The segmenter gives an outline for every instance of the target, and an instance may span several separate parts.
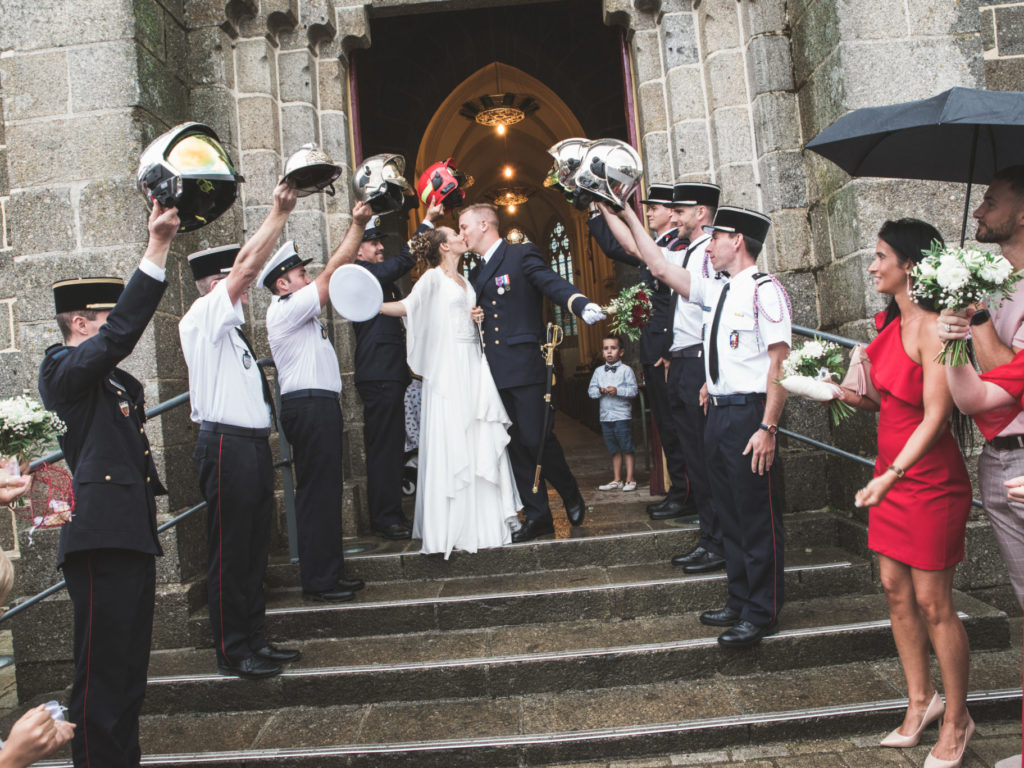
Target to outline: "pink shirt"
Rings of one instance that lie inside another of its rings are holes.
[[[1012,295],[990,310],[993,317],[993,324],[997,335],[1001,342],[1018,350],[1024,349],[1024,279],[1017,284]],[[1009,435],[1024,435],[1024,411],[1000,432],[1000,436]]]

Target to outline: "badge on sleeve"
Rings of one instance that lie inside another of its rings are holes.
[[[739,345],[739,332],[734,330],[730,333],[729,338],[729,345],[731,349],[737,349]]]
[[[249,350],[244,350],[242,356],[242,361],[243,367],[247,370],[251,368],[252,364],[252,357],[248,351]]]
[[[508,274],[504,274],[495,278],[495,283],[497,287],[497,294],[502,295],[510,290],[510,277]]]
[[[321,334],[322,337],[325,341],[328,337],[328,333],[326,325],[322,322],[320,322]]]
[[[124,417],[128,417],[130,413],[130,407],[127,401],[121,400],[123,401],[119,401],[119,408],[121,412]]]

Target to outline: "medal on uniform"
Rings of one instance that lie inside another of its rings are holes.
[[[510,290],[510,278],[508,274],[504,274],[495,278],[495,283],[497,287],[497,292],[500,296]]]
[[[119,401],[119,407],[121,412],[124,417],[128,417],[130,412],[130,407],[127,401],[121,400],[123,401]]]
[[[243,367],[247,370],[251,368],[252,364],[252,357],[247,349],[242,355],[242,361]]]
[[[739,345],[739,332],[734,330],[730,333],[729,338],[729,346],[733,349],[737,349]]]

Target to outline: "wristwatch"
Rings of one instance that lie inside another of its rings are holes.
[[[970,325],[973,326],[983,324],[991,319],[991,315],[989,309],[981,309],[974,313],[970,320]]]
[[[778,425],[769,425],[762,423],[759,425],[759,429],[763,430],[774,436],[777,434],[778,429]]]

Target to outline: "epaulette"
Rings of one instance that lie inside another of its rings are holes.
[[[50,357],[55,360],[59,359],[70,352],[70,349],[62,344],[53,344],[45,350],[45,356]]]

